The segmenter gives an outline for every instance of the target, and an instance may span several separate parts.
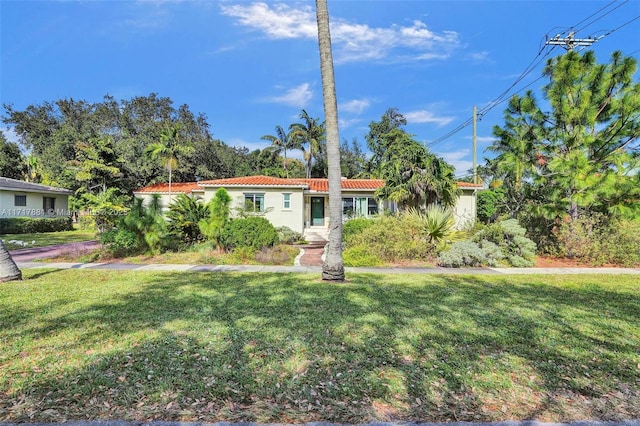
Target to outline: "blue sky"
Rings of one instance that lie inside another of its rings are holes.
[[[99,103],[107,93],[120,100],[154,93],[173,99],[175,108],[187,103],[193,112],[206,114],[214,136],[230,145],[262,148],[268,145],[260,136],[273,133],[275,125],[289,126],[304,107],[312,117],[323,117],[314,2],[190,1],[0,1],[1,30],[0,101],[20,108],[68,97]],[[638,58],[640,43],[640,1],[354,1],[329,0],[339,113],[341,139],[357,139],[364,146],[369,123],[379,118],[389,107],[397,107],[409,121],[406,130],[457,167],[457,175],[464,175],[471,166],[471,125],[445,139],[441,138],[470,120],[473,106],[486,111],[477,127],[479,147],[478,158],[482,159],[494,125],[502,125],[505,103],[492,103],[530,67],[531,71],[507,93],[515,93],[527,86],[538,91],[546,81],[539,78],[546,58],[563,53],[563,48],[544,47],[545,35],[566,34],[572,27],[580,38],[603,36],[591,47],[603,63],[615,49]],[[3,128],[10,140],[16,136]]]

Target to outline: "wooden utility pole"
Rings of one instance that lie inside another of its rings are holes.
[[[472,142],[473,148],[472,146],[473,154],[472,152],[473,160],[473,183],[476,184],[478,183],[477,168],[477,144],[476,127],[477,109],[475,105],[473,107],[473,129]]]

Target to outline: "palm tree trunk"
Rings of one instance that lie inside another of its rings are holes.
[[[341,181],[339,142],[338,117],[335,83],[333,64],[327,0],[316,0],[316,7],[320,60],[326,128],[326,136],[328,171],[330,231],[328,248],[323,266],[322,275],[322,280],[345,281],[345,274],[342,253],[342,214]]]
[[[0,239],[0,283],[15,280],[22,280],[22,273],[13,260],[10,254],[4,245],[4,243]]]

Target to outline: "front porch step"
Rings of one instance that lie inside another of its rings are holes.
[[[324,227],[311,227],[305,229],[303,235],[306,241],[310,243],[316,243],[321,244],[327,242],[329,238],[329,229]]]

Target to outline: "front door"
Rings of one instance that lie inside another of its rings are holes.
[[[311,197],[311,213],[312,221],[311,226],[324,226],[324,197]]]

